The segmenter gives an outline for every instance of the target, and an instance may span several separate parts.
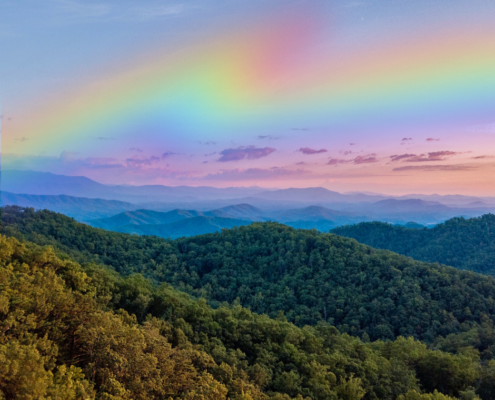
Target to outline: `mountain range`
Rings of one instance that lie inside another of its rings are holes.
[[[297,228],[325,231],[341,226],[363,222],[379,221],[401,225],[412,223],[433,226],[454,217],[476,217],[495,211],[494,199],[455,195],[449,196],[425,195],[393,197],[372,193],[351,193],[343,194],[323,188],[317,188],[269,190],[254,187],[250,188],[174,187],[155,185],[136,186],[122,185],[104,185],[84,177],[72,177],[32,171],[2,171],[1,205],[15,205],[59,212],[96,227],[123,232],[167,237],[190,236],[248,224],[257,221],[276,221]]]

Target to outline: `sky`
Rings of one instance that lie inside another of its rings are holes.
[[[333,0],[205,0],[201,1],[113,0],[0,0],[0,55],[1,168],[37,170],[67,175],[82,175],[106,184],[151,184],[205,186],[322,187],[338,191],[369,191],[392,194],[421,193],[495,195],[495,2],[491,0]]]

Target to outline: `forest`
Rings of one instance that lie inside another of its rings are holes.
[[[368,222],[334,228],[331,232],[341,236],[353,238],[362,243],[380,249],[387,249],[425,262],[436,262],[452,266],[457,268],[495,276],[495,214],[487,214],[477,218],[453,218],[430,229],[411,229],[380,222]]]
[[[90,263],[83,266],[51,248],[0,236],[0,396],[6,399],[231,399],[305,399],[324,400],[392,399],[409,400],[490,399],[495,391],[495,360],[481,361],[479,351],[469,346],[447,352],[432,348],[412,338],[400,337],[393,341],[366,342],[341,332],[326,322],[300,328],[286,321],[282,314],[275,320],[237,305],[225,305],[213,310],[203,299],[195,300],[165,284],[155,286],[138,273],[124,277],[102,266]]]
[[[377,399],[420,400],[495,398],[495,330],[493,316],[495,279],[448,267],[419,262],[382,250],[376,250],[337,235],[298,230],[274,223],[261,223],[198,237],[169,241],[159,238],[121,234],[92,228],[57,213],[14,207],[3,208],[0,241],[0,391],[5,399],[219,399],[332,400]],[[292,291],[293,302],[283,304],[280,291],[279,281]],[[241,295],[242,291],[258,282],[258,293]],[[257,309],[255,304],[267,306],[279,300],[271,309]],[[325,294],[323,306],[314,301]]]
[[[3,209],[1,233],[42,245],[51,245],[69,255],[76,261],[101,263],[126,276],[139,273],[156,284],[164,282],[196,298],[202,298],[215,308],[224,303],[241,305],[255,312],[275,318],[282,312],[287,320],[301,327],[326,321],[344,332],[370,340],[392,339],[401,335],[431,342],[438,336],[461,333],[467,327],[481,323],[483,314],[495,316],[495,278],[440,265],[423,263],[385,250],[378,250],[358,243],[354,240],[311,230],[299,230],[276,223],[257,223],[216,233],[174,240],[110,232],[81,224],[66,216],[47,211],[7,207]]]

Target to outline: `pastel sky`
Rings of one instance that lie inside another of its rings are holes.
[[[394,194],[417,193],[495,195],[495,2],[491,0],[313,0],[235,0],[169,1],[145,0],[2,0],[0,7],[0,78],[2,169],[30,169],[68,175],[84,175],[103,183],[229,186],[296,187],[322,186],[337,191],[370,191]]]

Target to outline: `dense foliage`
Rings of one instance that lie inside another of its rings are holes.
[[[386,249],[409,256],[417,260],[442,263],[461,269],[468,270],[490,275],[495,275],[495,215],[488,214],[481,217],[468,219],[460,218],[454,218],[436,226],[431,229],[410,229],[379,222],[364,223],[336,228],[332,232],[339,235],[356,239],[360,242],[379,249]]]
[[[166,285],[155,287],[139,274],[124,278],[96,264],[87,264],[83,267],[51,249],[0,236],[0,399],[101,399],[110,400],[151,399],[246,400],[335,399],[348,400],[373,399],[426,400],[475,399],[477,390],[483,400],[492,398],[495,388],[495,365],[493,361],[480,363],[479,352],[471,347],[457,348],[454,354],[428,348],[420,342],[401,337],[394,341],[367,343],[347,335],[326,323],[313,327],[298,328],[283,318],[271,319],[265,315],[257,315],[240,306],[210,308],[204,300],[194,300]]]
[[[166,282],[186,293],[203,298],[216,308],[224,302],[249,307],[253,312],[264,313],[274,318],[280,315],[299,326],[316,325],[320,322],[327,322],[344,332],[370,340],[393,339],[399,336],[413,337],[431,343],[439,336],[458,334],[481,323],[484,315],[495,317],[495,279],[448,267],[423,263],[386,251],[373,249],[346,238],[335,235],[294,229],[275,223],[258,223],[218,233],[170,241],[154,237],[134,236],[94,229],[57,213],[15,208],[4,208],[2,215],[2,233],[44,245],[50,244],[69,254],[79,262],[101,262],[126,275],[139,272],[156,283]]]

